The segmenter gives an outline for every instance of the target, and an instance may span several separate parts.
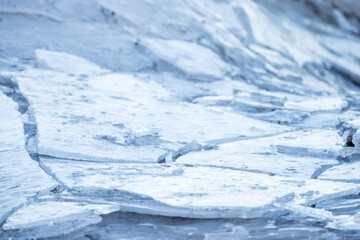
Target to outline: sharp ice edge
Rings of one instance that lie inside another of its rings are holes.
[[[296,131],[296,129],[291,129],[293,130],[289,130],[271,134],[265,134],[258,136],[242,136],[227,138],[219,139],[215,139],[207,141],[206,143],[212,145],[219,145],[234,142],[249,140],[254,139],[258,139],[262,138],[278,136],[283,134]]]
[[[36,118],[34,114],[33,115],[30,108],[31,106],[27,99],[25,95],[22,94],[17,83],[8,77],[0,75],[0,85],[7,87],[12,90],[9,92],[4,94],[10,98],[18,105],[18,112],[24,116],[22,119],[25,139],[25,148],[29,154],[30,158],[37,162],[38,162],[39,166],[43,171],[57,182],[58,182],[62,189],[67,189],[66,185],[60,180],[56,176],[56,175],[52,173],[51,169],[44,165],[44,164],[39,157],[37,150],[37,125]],[[23,122],[25,117],[29,122]]]
[[[339,164],[335,165],[324,165],[317,169],[315,171],[311,176],[311,179],[316,179],[323,173],[327,170],[335,166],[338,166]]]
[[[3,214],[1,219],[0,220],[0,227],[2,228],[3,226],[6,222],[8,218],[20,209],[26,206],[38,201],[39,197],[48,195],[50,191],[54,189],[54,186],[53,186],[48,189],[38,192],[33,196],[27,197],[27,201],[20,204],[9,211]]]
[[[72,202],[60,201],[40,201],[21,209],[8,218],[7,222],[3,226],[3,230],[12,230],[15,228],[21,229],[27,235],[41,237],[51,237],[71,232],[79,228],[84,227],[90,224],[95,224],[101,222],[101,218],[99,215],[103,213],[108,213],[108,211],[101,206],[94,205],[92,207],[87,208],[80,204]],[[58,209],[66,209],[66,211],[58,211]],[[37,215],[38,212],[42,212],[40,216]],[[23,234],[20,238],[25,238]],[[99,211],[96,210],[97,207]]]

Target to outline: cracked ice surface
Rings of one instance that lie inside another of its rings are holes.
[[[359,121],[360,47],[358,14],[347,9],[350,0],[314,1],[313,6],[306,1],[224,1],[152,0],[126,1],[102,0],[80,1],[32,1],[3,1],[0,5],[0,46],[0,131],[4,137],[0,141],[1,178],[0,201],[1,238],[82,238],[99,239],[148,237],[153,239],[174,238],[216,239],[259,238],[330,238],[359,237],[360,210],[358,164],[360,153]]]
[[[3,221],[16,209],[33,201],[39,196],[49,191],[56,186],[56,182],[41,169],[36,161],[30,158],[24,147],[24,132],[20,114],[17,110],[17,105],[12,100],[1,93],[0,98],[1,107],[0,112],[0,119],[1,123],[0,128],[1,135],[0,144],[0,156],[1,160],[0,167],[1,185],[0,194],[0,220]]]

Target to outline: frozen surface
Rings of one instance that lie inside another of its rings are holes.
[[[360,38],[359,4],[354,0],[282,1],[278,0],[228,1],[153,0],[121,1],[110,0],[6,1],[0,3],[0,138],[0,238],[97,239],[262,239],[356,239],[360,237],[360,180],[359,176],[360,136],[359,132]]]
[[[0,186],[0,219],[2,223],[14,210],[34,201],[43,194],[48,194],[52,188],[56,187],[56,182],[40,168],[39,163],[30,158],[24,147],[25,143],[24,132],[20,114],[17,110],[17,104],[3,94],[1,92],[0,97],[1,110],[0,108],[0,119],[1,123],[0,128],[1,137],[0,142],[0,176],[1,181]]]

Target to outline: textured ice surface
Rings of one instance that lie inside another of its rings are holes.
[[[223,79],[227,74],[230,67],[219,58],[220,57],[210,50],[197,44],[176,40],[164,40],[144,39],[144,45],[158,57],[160,61],[164,61],[170,65],[172,64],[181,71],[189,78],[194,80],[207,81]],[[161,67],[163,66],[157,66],[157,68]]]
[[[160,239],[267,239],[339,239],[360,237],[359,159],[360,153],[359,93],[360,77],[359,3],[351,0],[282,1],[278,0],[232,1],[149,0],[127,1],[104,0],[6,1],[0,3],[0,128],[2,135],[0,142],[0,238],[99,239],[137,238]]]
[[[328,179],[340,181],[349,182],[355,182],[359,183],[360,182],[359,167],[359,162],[355,162],[353,163],[345,163],[341,165],[337,166],[335,166],[322,174],[320,179]]]
[[[176,162],[184,164],[191,164],[199,166],[211,166],[221,168],[227,168],[266,174],[294,177],[311,178],[317,168],[320,168],[325,165],[335,165],[339,162],[336,159],[342,146],[338,144],[340,138],[334,130],[309,130],[307,131],[298,131],[285,133],[274,136],[264,137],[260,139],[248,139],[222,144],[216,149],[204,152],[194,152],[179,158]],[[311,142],[321,142],[321,148],[320,148]],[[288,161],[282,161],[285,157]]]
[[[99,214],[107,214],[111,212],[119,210],[118,206],[101,204],[88,204],[69,202],[57,202],[52,200],[45,202],[38,202],[22,208],[8,218],[6,223],[2,226],[4,230],[23,229],[29,236],[46,237],[58,236],[58,235],[71,232],[75,230],[91,224],[95,224],[102,221]],[[20,233],[18,237],[21,237]]]
[[[34,201],[41,195],[50,193],[50,190],[56,186],[56,182],[42,170],[37,162],[29,157],[28,152],[24,149],[25,141],[24,132],[20,114],[17,110],[17,104],[3,94],[1,92],[0,97],[0,102],[1,106],[0,111],[0,131],[1,135],[0,144],[0,181],[0,221],[3,222],[14,210]]]
[[[212,140],[243,135],[250,136],[259,136],[287,130],[288,128],[239,115],[231,111],[227,112],[216,108],[207,108],[192,103],[178,102],[171,92],[155,81],[153,75],[119,74],[112,73],[106,74],[97,73],[91,75],[91,70],[97,68],[84,60],[78,61],[72,61],[76,57],[62,54],[63,63],[55,60],[60,56],[56,51],[52,56],[49,52],[37,51],[37,60],[52,68],[52,71],[31,68],[13,76],[20,86],[21,91],[26,94],[34,109],[38,125],[38,140],[39,154],[55,157],[75,158],[85,160],[100,160],[152,162],[169,149],[178,148],[186,143],[196,140],[202,143]],[[86,76],[81,76],[67,67],[70,61],[77,70],[87,67],[91,69]]]

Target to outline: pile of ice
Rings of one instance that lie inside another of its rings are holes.
[[[57,1],[1,1],[0,6],[0,124],[0,218],[3,237],[32,238],[82,234],[86,227],[97,229],[103,218],[116,211],[172,217],[207,219],[268,219],[272,221],[288,216],[287,220],[305,224],[310,230],[316,221],[321,225],[320,230],[332,236],[345,236],[349,230],[360,230],[360,213],[355,206],[360,206],[359,148],[360,144],[359,124],[360,46],[358,13],[344,6],[359,7],[357,1],[313,1],[241,1],[140,0],[136,1],[97,0],[85,1],[62,0]],[[244,227],[233,227],[232,236],[252,237]],[[209,239],[226,236],[220,231],[204,230],[203,234]]]

